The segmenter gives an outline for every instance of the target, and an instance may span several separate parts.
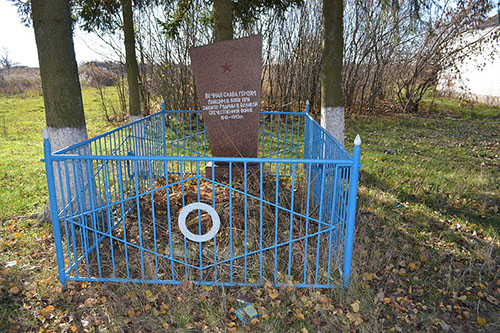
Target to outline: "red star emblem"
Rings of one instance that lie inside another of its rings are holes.
[[[228,64],[227,60],[223,66],[220,66],[223,68],[223,72],[231,72],[231,66],[233,65]]]

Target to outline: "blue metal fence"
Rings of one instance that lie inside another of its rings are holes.
[[[351,155],[306,112],[261,112],[259,158],[211,157],[201,111],[162,111],[52,154],[48,137],[44,136],[45,161],[60,282],[64,284],[69,280],[79,281],[143,282],[165,284],[180,284],[186,280],[203,285],[245,286],[260,285],[268,281],[276,285],[293,283],[297,287],[325,288],[348,285],[350,276],[360,154],[359,141]],[[227,166],[227,177],[217,177],[213,168],[206,169],[207,165],[220,164]],[[211,232],[214,236],[202,241],[192,240],[192,235],[203,237]],[[209,205],[195,208],[187,215],[187,208],[199,203]],[[215,217],[220,220],[220,226],[215,231]]]

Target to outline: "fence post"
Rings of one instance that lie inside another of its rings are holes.
[[[161,97],[161,104],[162,122],[162,128],[163,126],[162,132],[162,136],[163,152],[163,156],[165,156],[167,155],[166,150],[166,118],[165,103],[163,97]]]
[[[310,156],[309,135],[310,137],[310,122],[309,115],[310,105],[309,100],[306,100],[306,107],[305,111],[306,115],[304,117],[304,158],[308,159]]]
[[[53,167],[51,146],[47,129],[43,129],[43,136],[44,158],[48,188],[49,196],[49,203],[54,237],[58,271],[58,276],[60,283],[64,286],[66,286],[66,278],[64,258],[62,244],[61,232],[58,214],[57,199]]]
[[[359,135],[357,135],[354,141],[353,162],[354,162],[350,176],[349,186],[348,211],[346,231],[345,240],[344,257],[343,280],[344,287],[348,288],[351,273],[351,269],[353,245],[356,210],[358,183],[360,163],[361,149],[360,150],[361,139]]]

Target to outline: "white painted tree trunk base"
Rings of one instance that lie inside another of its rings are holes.
[[[335,139],[342,145],[344,145],[344,134],[345,124],[344,107],[322,107],[321,112],[321,126],[334,136]]]
[[[51,144],[52,152],[60,150],[64,148],[83,141],[88,139],[87,132],[85,127],[75,128],[55,128],[49,127],[47,128],[49,135],[49,140]]]
[[[140,116],[130,115],[130,122],[133,122],[142,118],[142,116]]]
[[[73,162],[68,160],[67,163],[53,163],[55,188],[58,210],[60,211],[78,194],[83,201],[75,202],[72,206],[73,212],[78,211],[78,204],[84,202],[88,206],[90,202],[89,189],[90,184],[87,181],[88,168],[84,161],[76,161]],[[88,139],[87,132],[85,127],[75,128],[59,128],[47,127],[52,153]],[[50,219],[50,210],[48,204],[45,210],[41,217],[42,220]],[[87,154],[87,147],[82,147],[82,154]],[[81,188],[83,184],[88,185],[83,189]],[[84,196],[85,200],[81,197]]]

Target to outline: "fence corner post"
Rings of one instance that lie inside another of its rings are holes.
[[[348,213],[346,230],[345,241],[344,256],[343,279],[343,284],[346,289],[349,285],[351,270],[352,258],[355,222],[357,197],[361,150],[360,146],[361,144],[361,139],[359,135],[357,135],[354,141],[353,160],[353,164],[349,182]]]
[[[44,127],[43,134],[44,160],[45,164],[47,182],[48,186],[50,212],[53,230],[56,254],[58,270],[58,279],[63,286],[66,286],[66,278],[64,258],[62,246],[62,240],[59,220],[58,216],[57,197],[56,191],[51,148],[48,130]]]

